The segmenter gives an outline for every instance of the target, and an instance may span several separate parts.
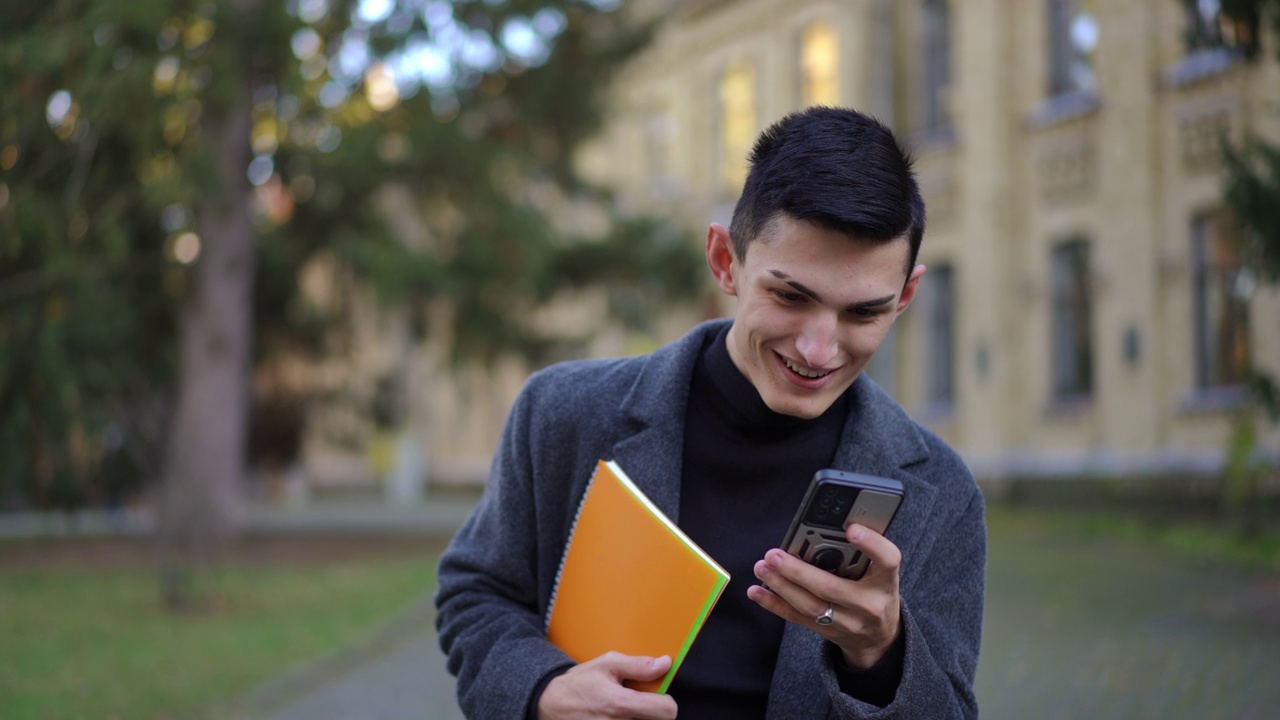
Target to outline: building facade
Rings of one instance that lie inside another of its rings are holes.
[[[1260,284],[1242,264],[1243,239],[1223,209],[1218,137],[1253,134],[1280,141],[1280,75],[1274,39],[1222,18],[1216,2],[1172,0],[813,0],[791,4],[766,0],[636,1],[627,10],[662,21],[653,43],[625,68],[615,83],[610,124],[579,160],[589,175],[618,189],[624,206],[681,218],[699,243],[708,221],[727,223],[746,171],[746,155],[756,134],[787,113],[814,104],[844,104],[869,112],[894,127],[914,153],[929,220],[920,259],[928,268],[918,297],[868,371],[912,413],[954,445],[981,477],[1215,473],[1221,469],[1230,432],[1245,403],[1244,372],[1250,365],[1280,376],[1280,290]],[[1273,455],[1280,439],[1273,428],[1262,441]]]

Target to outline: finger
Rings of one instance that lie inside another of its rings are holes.
[[[767,588],[757,585],[748,588],[747,593],[749,598],[768,611],[788,622],[802,625],[813,622],[817,615],[808,616],[804,615],[779,595]]]
[[[840,604],[848,601],[848,587],[841,587],[851,582],[832,573],[812,565],[779,549],[772,549],[766,553],[762,566],[757,573],[772,578],[764,581],[772,589],[778,590],[780,594],[799,610],[805,612],[816,607],[820,613],[829,602]],[[779,583],[778,588],[773,587],[775,582]]]
[[[865,554],[871,561],[870,572],[882,573],[887,572],[896,572],[901,562],[901,551],[896,545],[881,534],[855,522],[846,529],[846,537],[849,542]]]
[[[620,680],[652,681],[661,677],[671,668],[671,657],[664,655],[656,658],[644,656],[634,656],[616,652],[610,652],[597,658],[596,662],[605,670]]]
[[[757,576],[773,593],[796,611],[800,616],[811,619],[825,610],[832,597],[825,597],[812,586],[814,582],[821,584],[828,582],[833,576],[779,550],[775,549],[769,551],[763,560],[757,562],[754,569]]]

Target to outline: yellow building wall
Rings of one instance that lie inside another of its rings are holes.
[[[840,43],[840,100],[890,122],[913,149],[930,216],[920,262],[953,264],[956,284],[956,393],[950,409],[925,406],[924,328],[908,310],[895,332],[890,391],[915,415],[956,446],[981,476],[1204,472],[1218,469],[1237,403],[1230,392],[1195,391],[1192,325],[1191,218],[1221,205],[1221,177],[1211,140],[1217,127],[1279,136],[1280,75],[1270,37],[1255,63],[1239,62],[1195,80],[1173,80],[1184,61],[1182,4],[1171,0],[1093,3],[1099,33],[1094,58],[1096,93],[1083,107],[1049,97],[1046,3],[1017,0],[953,0],[950,4],[951,83],[945,95],[953,129],[950,138],[916,134],[920,100],[920,2],[875,0],[786,3],[769,0],[707,0],[679,3],[637,2],[631,11],[665,20],[653,43],[617,77],[606,132],[580,155],[583,169],[620,190],[629,207],[660,211],[689,225],[691,242],[702,243],[708,221],[728,222],[736,196],[719,181],[719,81],[728,66],[745,60],[757,70],[755,114],[759,130],[800,106],[799,40],[811,22],[835,27]],[[1094,391],[1084,402],[1053,400],[1050,386],[1051,249],[1072,236],[1089,243]],[[1251,351],[1254,364],[1280,374],[1280,292],[1263,287],[1251,299]],[[1265,441],[1273,454],[1280,440],[1273,431]]]

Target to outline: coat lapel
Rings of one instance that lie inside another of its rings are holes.
[[[613,457],[637,485],[669,518],[678,523],[685,414],[694,363],[708,340],[716,335],[727,321],[714,321],[701,325],[678,341],[655,352],[646,363],[620,408],[626,424],[622,438],[612,447]]]

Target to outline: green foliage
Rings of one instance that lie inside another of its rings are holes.
[[[1220,0],[1222,14],[1256,33],[1261,33],[1269,19],[1272,31],[1280,37],[1280,0]],[[1260,44],[1253,38],[1250,43],[1252,51],[1256,52]]]
[[[1268,376],[1254,372],[1250,374],[1247,380],[1251,394],[1268,414],[1269,418],[1273,423],[1280,422],[1280,388],[1273,379]]]
[[[1245,262],[1263,281],[1273,284],[1280,281],[1280,214],[1275,210],[1280,193],[1280,148],[1257,137],[1248,137],[1238,148],[1224,139],[1222,143],[1222,156],[1224,164],[1224,199],[1245,232]],[[1252,19],[1257,26],[1261,18],[1270,18],[1274,36],[1280,38],[1280,0],[1233,0],[1223,5],[1223,11],[1237,18]],[[1273,420],[1280,417],[1280,402],[1271,379],[1254,370],[1250,372],[1252,396]]]
[[[76,506],[156,479],[177,372],[178,310],[195,278],[199,222],[238,204],[251,203],[256,228],[255,363],[269,363],[282,353],[316,356],[343,348],[333,327],[345,319],[345,298],[356,283],[371,286],[385,303],[406,305],[426,333],[427,307],[452,307],[450,326],[457,361],[488,360],[513,351],[537,359],[566,338],[543,337],[529,322],[533,309],[566,288],[607,284],[611,309],[636,327],[659,305],[697,294],[697,249],[661,222],[640,219],[618,223],[600,237],[565,237],[550,219],[574,203],[610,204],[609,194],[584,182],[573,172],[573,149],[601,125],[600,89],[619,62],[648,40],[649,30],[628,28],[618,15],[575,0],[450,3],[448,23],[403,0],[384,19],[357,18],[353,0],[318,3],[215,0],[60,0],[47,3],[5,3],[0,13],[0,406],[0,505]],[[458,32],[492,38],[489,61],[470,61],[454,47],[451,76],[396,82],[397,98],[377,100],[376,63],[395,69],[409,50]],[[249,198],[218,186],[221,129],[249,114],[253,123],[255,189]],[[322,259],[339,284],[335,298],[318,304],[301,292],[301,271]],[[528,53],[501,43],[509,27],[542,28],[542,48]],[[94,482],[104,467],[133,482]]]
[[[165,381],[171,375],[173,318],[169,305],[184,280],[183,272],[163,259],[164,236],[158,219],[167,193],[160,182],[121,182],[121,176],[135,174],[146,157],[138,148],[154,149],[155,118],[133,116],[138,98],[151,96],[151,74],[142,45],[132,44],[164,18],[151,5],[104,1],[93,6],[65,2],[24,4],[12,8],[0,44],[0,170],[0,237],[0,383],[0,447],[20,451],[0,453],[0,500],[22,494],[38,504],[68,506],[88,499],[83,479],[96,471],[106,429],[123,423],[150,383]],[[112,17],[111,31],[105,30],[102,17]],[[121,38],[115,48],[107,36]]]
[[[604,281],[612,314],[632,329],[649,330],[649,323],[672,298],[695,297],[705,277],[705,260],[685,234],[667,224],[650,217],[638,217],[615,223],[614,234],[605,242],[576,244],[562,252],[556,260],[554,275],[573,287],[585,287]]]
[[[1270,284],[1280,281],[1280,215],[1277,211],[1277,200],[1280,196],[1280,148],[1257,137],[1247,137],[1239,147],[1224,139],[1221,144],[1224,169],[1223,198],[1245,233],[1244,262],[1259,278]],[[1262,510],[1259,503],[1260,486],[1270,467],[1258,455],[1259,434],[1256,415],[1259,409],[1274,423],[1280,420],[1280,397],[1273,379],[1257,368],[1251,368],[1246,375],[1252,401],[1237,418],[1228,444],[1223,501],[1229,515],[1234,517],[1243,535],[1254,536],[1260,531]],[[1280,0],[1227,0],[1221,5],[1225,14],[1256,29],[1262,27],[1263,18],[1269,18],[1274,38],[1280,38]]]
[[[1277,210],[1277,200],[1280,196],[1280,148],[1255,138],[1249,138],[1238,148],[1224,142],[1222,155],[1226,172],[1224,195],[1226,202],[1247,231],[1247,259],[1251,268],[1266,282],[1275,283],[1280,280],[1280,214]]]

